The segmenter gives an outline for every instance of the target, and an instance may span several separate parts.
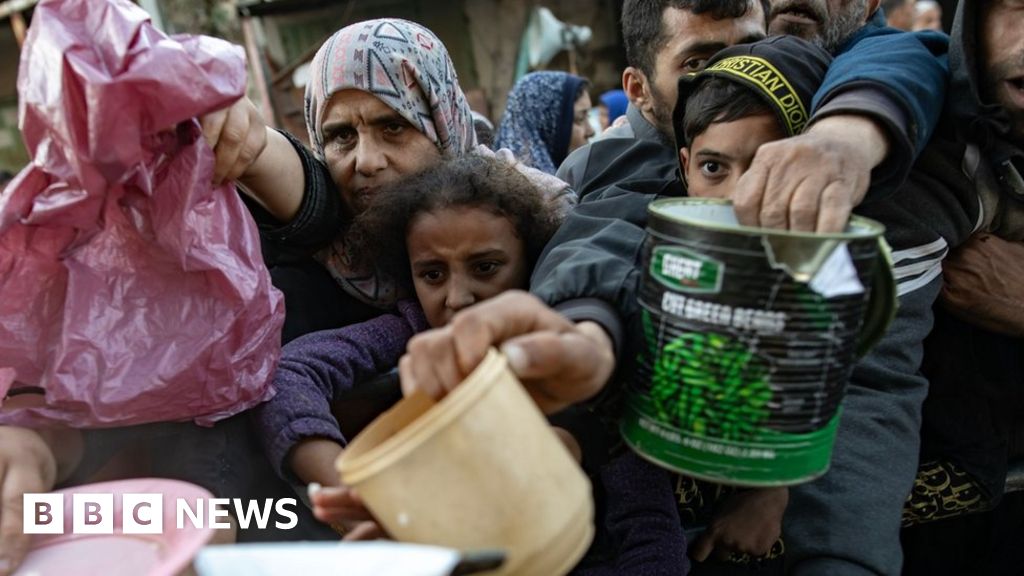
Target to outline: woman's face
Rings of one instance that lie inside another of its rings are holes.
[[[455,313],[462,309],[511,289],[527,287],[528,273],[523,240],[518,237],[514,224],[509,219],[484,209],[472,207],[457,207],[440,209],[418,215],[410,223],[406,239],[414,288],[429,323],[433,328],[447,324]]]
[[[436,145],[402,116],[376,97],[362,90],[348,89],[335,93],[326,106],[321,127],[324,144],[324,157],[332,178],[350,209],[355,213],[362,212],[380,187],[421,171],[439,162],[442,156]]]
[[[607,130],[610,124],[610,116],[608,107],[603,104],[598,105],[599,114],[598,118],[602,131]]]
[[[588,92],[584,91],[574,104],[574,111],[573,124],[569,147],[567,154],[586,144],[589,138],[593,136],[595,132],[590,124],[588,117],[589,111],[592,107],[590,97]]]

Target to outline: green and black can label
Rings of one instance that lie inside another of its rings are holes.
[[[704,227],[654,221],[658,214],[652,210],[652,224],[643,248],[644,272],[639,295],[644,342],[630,386],[621,427],[625,440],[643,456],[663,466],[696,477],[730,484],[754,486],[790,485],[810,480],[828,470],[845,387],[852,370],[878,252],[877,232],[826,246],[823,250],[842,250],[842,267],[832,288],[816,286],[779,260],[779,243],[774,249],[750,228],[738,233],[718,224]],[[803,255],[814,252],[785,244],[784,249]],[[812,256],[826,261],[830,254]]]

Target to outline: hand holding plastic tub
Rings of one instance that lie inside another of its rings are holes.
[[[483,359],[491,346],[499,346],[508,358],[511,367],[542,411],[549,414],[594,396],[602,389],[614,371],[615,361],[611,339],[598,324],[590,322],[574,324],[530,294],[520,291],[510,291],[458,313],[447,326],[419,334],[411,340],[399,366],[404,395],[420,390],[434,398],[442,397],[462,381]]]

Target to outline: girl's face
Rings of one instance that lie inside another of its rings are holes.
[[[526,287],[528,278],[523,241],[517,236],[515,227],[509,219],[482,208],[472,207],[453,207],[419,214],[410,223],[407,238],[407,244],[413,281],[417,297],[431,326],[438,327],[447,324],[456,312],[473,304],[492,297],[506,290]]]

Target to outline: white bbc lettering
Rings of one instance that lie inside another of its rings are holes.
[[[250,522],[254,518],[259,529],[266,529],[271,512],[273,509],[273,504],[271,499],[264,499],[262,508],[257,500],[249,500],[247,506],[243,507],[241,499],[234,499],[235,516],[239,523],[240,529],[249,529]]]
[[[178,499],[176,505],[176,527],[180,530],[185,528],[185,517],[186,515],[194,528],[204,528],[204,501],[201,499],[196,501],[194,510],[186,499]]]
[[[64,534],[64,519],[63,510],[64,498],[62,494],[35,493],[25,493],[23,497],[23,533],[28,534]]]
[[[114,513],[113,494],[102,494],[74,493],[72,497],[72,509],[73,533],[80,534],[113,534],[113,519]]]
[[[161,534],[163,530],[163,497],[159,494],[137,494],[125,493],[122,497],[122,531],[126,534]]]
[[[276,529],[294,529],[298,523],[296,498],[253,500],[217,498],[190,500],[178,497],[175,501],[176,529],[185,529],[189,523],[195,528],[228,529],[232,527],[230,519],[232,510],[241,529],[266,529],[273,518]],[[126,534],[160,534],[164,532],[164,495],[157,493],[126,493],[120,495],[120,532]],[[114,534],[114,517],[117,512],[113,493],[72,493],[72,505],[69,511],[73,534]],[[26,493],[23,497],[23,533],[28,534],[61,534],[65,533],[64,494]]]
[[[209,500],[208,515],[208,527],[215,529],[227,529],[232,527],[229,521],[221,521],[220,518],[227,518],[230,516],[228,508],[232,500],[225,498],[214,498]]]
[[[290,519],[286,524],[279,521],[275,521],[275,527],[279,529],[286,530],[294,528],[297,524],[298,520],[296,512],[288,509],[284,505],[289,505],[293,507],[297,507],[297,501],[293,498],[285,498],[277,501],[275,505],[275,509],[278,515]]]

